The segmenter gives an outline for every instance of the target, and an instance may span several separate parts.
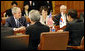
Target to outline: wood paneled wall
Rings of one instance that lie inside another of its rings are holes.
[[[66,5],[67,6],[67,10],[70,9],[76,9],[78,12],[78,17],[80,14],[80,12],[84,12],[84,1],[53,1],[53,14],[59,13],[60,11],[60,6],[62,5]]]
[[[12,1],[1,1],[1,12],[7,11],[6,10],[11,8],[11,5]],[[23,6],[24,1],[15,1],[18,3],[18,8],[19,6],[22,10]]]
[[[60,11],[60,6],[62,5],[66,5],[67,7],[67,9],[76,9],[78,12],[79,15],[81,11],[82,12],[83,11],[84,13],[84,1],[52,1],[53,9],[53,14],[59,13]],[[3,12],[10,8],[11,8],[11,2],[13,1],[1,1],[1,12]],[[17,2],[19,7],[20,7],[22,10],[23,6],[24,1],[15,1]]]

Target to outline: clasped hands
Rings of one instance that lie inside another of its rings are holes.
[[[15,30],[13,31],[25,30],[27,28],[23,26],[22,26],[18,28],[13,29]]]

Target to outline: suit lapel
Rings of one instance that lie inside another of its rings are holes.
[[[15,17],[11,17],[11,23],[12,27],[16,27],[16,24],[14,18]]]
[[[22,16],[19,20],[20,23],[19,23],[21,27],[23,25],[23,21]]]

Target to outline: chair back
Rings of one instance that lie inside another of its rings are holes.
[[[68,43],[69,36],[69,32],[45,32],[41,34],[40,39],[40,49],[38,50],[66,50]]]
[[[2,50],[26,50],[28,48],[29,40],[29,35],[11,35],[13,36],[9,36],[3,37],[1,42],[2,42],[1,46]]]

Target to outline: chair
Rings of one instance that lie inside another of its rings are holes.
[[[84,36],[81,41],[81,42],[80,46],[66,46],[69,48],[77,49],[84,50]]]
[[[25,16],[26,19],[29,24],[30,22],[30,20],[28,16]]]
[[[38,50],[66,50],[68,42],[69,36],[69,32],[44,32],[46,33],[42,33],[40,37],[40,43],[38,47]]]
[[[4,25],[5,25],[6,21],[6,19],[9,17],[1,17],[2,19],[1,23]]]
[[[6,11],[2,11],[4,12],[1,12],[1,17],[5,17]]]
[[[1,46],[2,50],[27,50],[29,42],[29,35],[10,35],[12,36],[7,36],[2,38],[1,41]]]

